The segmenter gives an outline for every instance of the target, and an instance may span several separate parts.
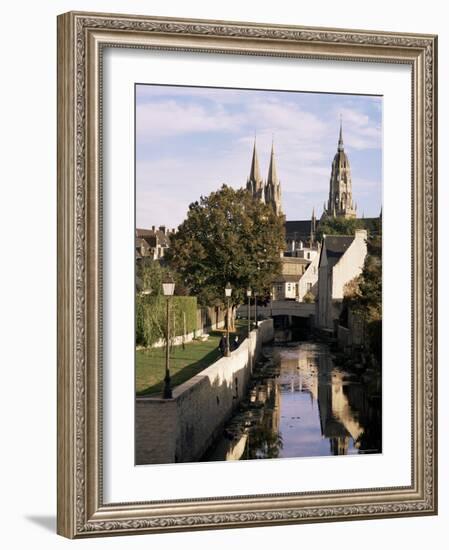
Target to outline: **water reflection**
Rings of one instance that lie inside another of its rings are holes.
[[[300,343],[281,347],[265,348],[266,359],[255,371],[247,398],[225,428],[223,438],[205,455],[204,460],[231,460],[265,458],[303,457],[381,452],[381,385],[380,376],[374,372],[360,374],[348,372],[334,364],[326,345],[318,343]]]

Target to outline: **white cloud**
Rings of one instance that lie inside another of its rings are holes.
[[[211,110],[199,105],[182,105],[173,100],[141,104],[137,109],[136,122],[136,132],[138,141],[156,140],[163,137],[192,133],[203,133],[213,131],[236,131],[241,125],[241,120],[239,116],[229,113],[221,106]]]
[[[206,87],[205,88],[184,86],[156,86],[140,85],[137,89],[138,104],[152,103],[155,101],[159,101],[171,99],[178,101],[182,98],[182,101],[199,101],[197,100],[206,101],[211,104],[222,105],[242,104],[242,91],[237,89],[214,88]]]
[[[257,145],[263,178],[267,175],[272,138],[274,133],[275,150],[282,187],[284,208],[289,219],[308,217],[313,206],[320,214],[323,203],[327,198],[332,159],[336,151],[340,113],[343,118],[344,141],[350,157],[357,152],[381,148],[381,127],[373,125],[371,117],[355,107],[334,108],[321,112],[309,112],[287,99],[261,97],[244,103],[241,92],[234,90],[222,90],[211,93],[209,89],[196,90],[189,104],[185,89],[176,88],[150,102],[139,104],[137,115],[137,138],[140,143],[151,141],[153,146],[162,137],[171,137],[203,133],[201,143],[188,151],[169,152],[160,150],[160,158],[139,160],[137,167],[137,223],[141,225],[178,225],[185,216],[189,203],[216,189],[224,182],[235,187],[244,186],[249,173],[254,134],[257,130]],[[370,210],[369,197],[375,196],[381,185],[374,179],[353,174],[354,199],[360,203],[366,202],[366,212]],[[229,134],[218,151],[210,145],[206,135],[210,132],[224,132]],[[245,108],[237,111],[236,107],[240,102]],[[198,100],[199,95],[209,101]]]
[[[366,114],[354,109],[342,108],[340,112],[343,121],[344,139],[351,148],[359,150],[372,149],[380,149],[382,141],[381,125],[374,125],[370,117]]]

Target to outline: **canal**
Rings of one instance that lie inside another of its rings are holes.
[[[359,369],[346,369],[336,364],[327,345],[323,343],[305,341],[264,347],[263,359],[255,366],[247,395],[225,427],[222,435],[202,460],[232,460],[339,455],[381,452],[381,373]]]

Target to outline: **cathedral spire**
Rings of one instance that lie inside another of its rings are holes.
[[[257,152],[256,141],[256,135],[254,141],[253,151],[251,165],[250,174],[247,180],[246,186],[247,190],[251,193],[253,197],[265,202],[263,180],[262,180]]]
[[[274,141],[273,139],[272,144],[270,162],[267,183],[269,184],[271,183],[277,185],[279,182],[277,174],[277,169],[275,156],[274,149]]]
[[[281,187],[277,172],[277,168],[275,155],[274,150],[274,139],[272,142],[270,162],[269,166],[268,177],[265,186],[265,200],[266,204],[271,204],[276,214],[280,215],[282,214],[281,195]]]
[[[260,170],[257,152],[256,145],[256,135],[254,138],[253,156],[252,157],[251,169],[249,179],[256,183],[261,181]]]
[[[342,134],[342,117],[340,114],[340,127],[338,145],[338,151],[343,151],[344,149],[343,139]]]

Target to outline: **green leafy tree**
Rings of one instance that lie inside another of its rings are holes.
[[[367,342],[369,347],[379,363],[381,363],[382,345],[382,231],[380,219],[373,232],[369,237],[367,241],[367,247],[368,251],[362,272],[357,278],[349,283],[345,290],[345,301],[347,305],[351,307],[353,312],[363,320],[366,331]]]
[[[162,294],[162,281],[167,270],[161,266],[160,262],[147,257],[141,260],[136,263],[136,276],[139,290],[151,295],[156,296]]]
[[[320,221],[317,231],[317,239],[322,242],[323,235],[354,235],[356,230],[363,227],[363,218],[362,220],[354,218],[334,217],[326,217]]]
[[[280,253],[284,246],[284,227],[283,218],[277,216],[271,207],[253,199],[248,191],[242,189],[236,190],[224,185],[220,189],[190,205],[187,217],[171,240],[168,260],[171,268],[184,283],[191,294],[197,296],[200,304],[217,305],[224,302],[224,287],[229,282],[233,288],[231,303],[235,305],[246,301],[246,290],[249,286],[260,295],[268,293],[273,278],[280,272],[281,264]]]
[[[167,324],[166,309],[167,302],[165,297],[161,295],[136,294],[136,344],[140,346],[149,347],[161,339],[166,341],[167,334],[166,331]],[[170,299],[170,315],[171,325],[170,330],[171,340],[184,334],[184,327],[186,335],[197,330],[197,302],[195,297],[175,296]]]

